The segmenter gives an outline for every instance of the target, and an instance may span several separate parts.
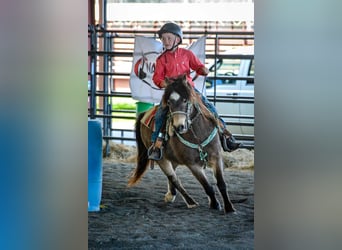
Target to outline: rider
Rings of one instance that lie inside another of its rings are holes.
[[[182,43],[183,34],[181,29],[176,23],[165,23],[158,32],[159,37],[163,43],[164,51],[157,59],[153,79],[154,83],[160,88],[166,88],[165,78],[175,77],[182,74],[186,74],[188,82],[194,87],[195,91],[201,94],[203,102],[216,118],[220,120],[221,126],[221,142],[224,150],[229,152],[237,149],[241,145],[235,142],[235,139],[231,133],[226,129],[224,121],[219,117],[215,107],[195,88],[195,85],[190,76],[190,69],[194,70],[197,74],[206,76],[209,72],[209,71],[199,59],[194,55],[192,51],[183,48],[179,48],[178,45]],[[164,110],[160,104],[155,116],[155,130],[152,134],[151,141],[152,139],[152,144],[148,151],[148,157],[152,160],[160,160],[162,156],[162,145],[164,136],[160,131],[163,125],[168,109],[164,107]]]

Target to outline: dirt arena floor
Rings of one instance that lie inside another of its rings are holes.
[[[153,170],[149,169],[139,183],[135,187],[127,188],[128,176],[135,166],[131,150],[118,145],[119,148],[114,150],[110,158],[104,159],[103,164],[103,175],[101,209],[99,212],[88,212],[88,249],[254,249],[254,151],[240,149],[233,153],[225,153],[225,178],[231,200],[237,210],[236,214],[225,214],[221,211],[209,209],[207,197],[203,189],[187,168],[182,166],[177,169],[177,173],[183,185],[194,199],[199,203],[198,207],[191,209],[187,208],[179,193],[174,203],[167,203],[163,201],[167,188],[167,179],[156,164]],[[206,173],[210,181],[214,184],[215,182],[210,168],[206,168]],[[217,196],[222,205],[222,200],[217,190]]]

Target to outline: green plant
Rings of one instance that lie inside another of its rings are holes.
[[[112,109],[115,110],[135,110],[136,108],[136,104],[134,103],[116,103],[112,104]]]

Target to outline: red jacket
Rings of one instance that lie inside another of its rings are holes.
[[[187,49],[177,48],[174,52],[168,51],[164,53],[157,58],[156,63],[153,79],[154,83],[161,89],[161,82],[165,80],[165,77],[176,77],[182,74],[186,74],[188,80],[190,84],[194,87],[194,83],[190,76],[190,69],[195,71],[201,75],[201,70],[205,65],[195,56],[193,52]]]

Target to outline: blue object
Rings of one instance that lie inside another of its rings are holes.
[[[102,191],[102,132],[101,123],[96,120],[88,120],[88,211],[100,211],[100,206]]]

